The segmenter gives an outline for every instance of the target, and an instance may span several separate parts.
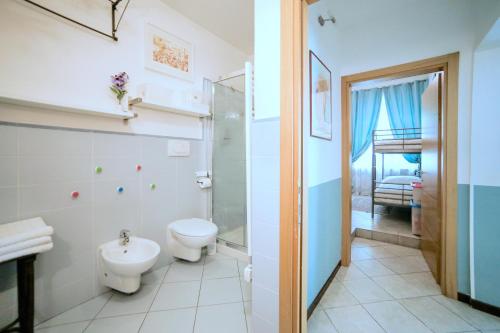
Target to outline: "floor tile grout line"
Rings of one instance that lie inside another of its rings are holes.
[[[367,310],[363,304],[360,304],[360,305],[363,309],[374,321],[384,332],[388,332],[382,324],[373,317],[371,313]],[[380,302],[374,302],[377,303],[382,303]],[[384,301],[382,302],[386,302],[388,301]]]
[[[323,309],[320,310],[323,311],[325,314],[327,318],[332,325],[336,331],[337,333],[340,332],[336,325],[334,323],[332,319],[329,315],[328,312]]]
[[[447,305],[440,302],[434,299],[437,296],[442,296],[447,297],[443,295],[435,295],[429,297],[431,298],[439,304],[444,307],[449,311],[457,316],[461,319],[463,320],[478,331],[485,332],[490,331],[488,330],[482,330],[475,325],[475,324],[468,320],[459,313],[454,311],[452,308],[447,306]],[[474,310],[470,305],[464,304],[465,305],[469,308],[473,310]],[[494,330],[490,330],[493,332],[494,332]]]
[[[410,315],[414,317],[420,322],[424,325],[424,327],[428,328],[431,332],[435,332],[432,328],[428,326],[425,322],[410,310],[402,303],[398,301],[397,302],[398,304],[403,307],[403,309],[409,313]]]
[[[383,289],[387,294],[393,298],[392,300],[388,300],[384,301],[369,303],[361,303],[360,301],[360,304],[365,310],[379,325],[385,331],[386,331],[382,326],[371,314],[365,307],[364,304],[369,304],[385,302],[391,301],[395,301],[403,307],[403,309],[416,319],[432,332],[434,332],[431,328],[427,326],[424,322],[410,311],[402,304],[398,301],[400,300],[396,298],[385,288],[374,280],[372,277],[368,276],[369,279],[373,281],[376,285]],[[395,274],[403,279],[405,279],[401,276],[402,274],[401,273],[397,273]],[[387,268],[390,270],[389,266]],[[399,257],[400,258],[404,256]],[[421,296],[424,297],[426,296]]]
[[[238,276],[240,288],[240,293],[242,301],[243,309],[243,314],[245,321],[245,325],[247,333],[248,333],[249,329],[249,327],[245,309],[245,302],[243,292],[243,288],[240,269],[238,262],[239,261],[236,261],[236,265],[238,273]]]
[[[99,314],[101,313],[104,308],[109,302],[114,295],[113,291],[110,291],[110,295],[106,301],[101,308],[100,308],[89,322],[87,326],[86,326],[82,332],[82,333],[85,332],[96,319]]]
[[[93,297],[70,308],[47,319],[35,325],[35,327],[37,327],[59,316],[76,308],[92,300],[105,294],[109,292],[109,291]],[[45,328],[58,326],[75,323],[84,322],[92,319],[87,319],[85,320],[79,320],[74,322],[70,322],[61,324],[54,325],[43,327],[43,328]],[[102,308],[98,311],[99,312]]]
[[[435,299],[436,296],[442,295],[441,293],[437,294],[422,295],[409,297],[399,298],[395,297],[390,293],[382,286],[375,281],[374,278],[378,278],[380,276],[369,276],[353,262],[354,266],[360,270],[365,276],[366,274],[365,280],[367,278],[375,283],[393,298],[390,300],[378,301],[365,303],[359,302],[363,309],[369,313],[370,317],[372,317],[379,326],[385,331],[381,324],[365,309],[365,304],[371,304],[383,302],[397,302],[402,308],[419,322],[425,327],[432,331],[432,328],[425,324],[425,322],[419,317],[408,309],[402,302],[402,301],[406,299],[427,298],[433,299],[432,300],[442,306],[448,311],[475,329],[479,329],[476,326],[450,307],[449,307],[444,304],[442,304]],[[428,273],[428,271],[418,271],[420,272],[400,273],[396,273],[389,275],[383,275],[386,276],[398,276],[403,279],[406,280],[404,276],[411,274],[417,274]],[[335,328],[337,328],[328,314],[328,309],[341,308],[339,307],[332,307],[330,308],[322,308],[319,310],[326,313],[328,318]],[[345,285],[345,280],[338,279],[337,282],[344,286],[347,290],[355,299],[359,301],[355,295],[351,293]],[[405,255],[402,255],[397,258],[406,257],[410,257]],[[392,271],[392,270],[381,263],[380,264]],[[376,261],[378,261],[378,258],[372,258]],[[412,257],[418,255],[410,255]],[[343,307],[349,307],[347,306],[340,306]],[[355,279],[351,281],[355,281]]]
[[[162,283],[161,283],[156,286],[157,289],[155,294],[147,310],[139,328],[137,332],[140,332],[145,321],[151,309],[151,308],[155,301],[162,286]],[[162,282],[167,273],[170,268],[170,265],[165,272],[161,280]]]
[[[203,263],[201,276],[200,281],[196,306],[195,315],[193,323],[192,333],[194,333],[196,326],[197,316],[198,312],[199,304],[203,282],[203,277],[205,268],[206,260],[206,255],[204,255],[203,259]]]
[[[57,315],[52,317],[41,323],[36,326],[38,326],[60,315],[72,310],[76,308],[108,293],[110,294],[105,303],[103,304],[92,318],[64,323],[59,324],[55,325],[51,325],[43,328],[47,328],[60,326],[79,323],[89,321],[89,323],[84,330],[85,331],[92,322],[96,320],[98,316],[109,302],[115,293],[111,290],[94,297],[71,308]],[[143,312],[138,312],[140,313],[135,313],[131,314],[114,316],[104,317],[102,318],[110,318],[122,316],[141,314]],[[141,285],[141,287],[146,286],[153,286],[156,284],[148,284],[144,285]],[[168,270],[168,267],[162,279],[163,280]],[[162,285],[159,282],[158,285]]]

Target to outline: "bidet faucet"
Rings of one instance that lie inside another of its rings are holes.
[[[128,244],[130,240],[130,230],[124,229],[122,229],[119,234],[119,241],[120,245],[124,246],[128,245]]]

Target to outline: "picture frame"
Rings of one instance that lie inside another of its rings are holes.
[[[333,137],[332,130],[332,84],[331,71],[319,58],[311,49],[309,52],[309,62],[310,106],[310,136],[331,141]]]
[[[193,44],[162,29],[150,23],[146,23],[145,30],[144,49],[145,53],[144,56],[145,68],[188,81],[194,81],[194,48]]]

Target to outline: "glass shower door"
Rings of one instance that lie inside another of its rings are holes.
[[[212,196],[212,212],[213,222],[219,227],[219,234],[218,238],[229,243],[245,247],[247,246],[246,199],[246,128],[245,105],[245,76],[241,75],[213,83],[213,137],[212,160],[212,177],[213,181]]]

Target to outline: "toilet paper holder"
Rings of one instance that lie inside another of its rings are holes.
[[[210,173],[207,171],[197,171],[196,173],[195,171],[196,179],[196,183],[203,189],[209,188],[212,186],[212,182],[210,177]]]

